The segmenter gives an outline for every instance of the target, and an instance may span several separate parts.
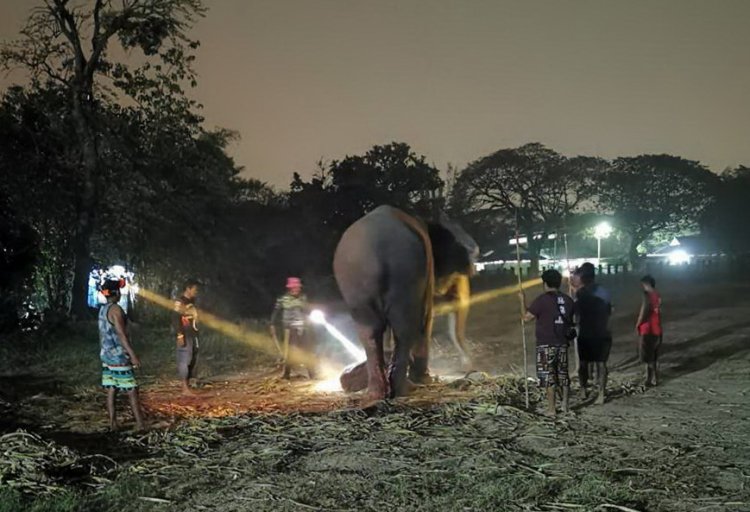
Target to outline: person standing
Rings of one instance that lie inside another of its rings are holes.
[[[661,345],[663,333],[661,319],[661,296],[656,290],[656,282],[652,276],[646,275],[640,281],[644,293],[641,306],[636,324],[636,330],[640,338],[639,349],[640,361],[646,365],[646,386],[656,386],[658,382],[657,371],[657,365],[658,351]]]
[[[198,323],[198,312],[195,306],[195,301],[199,293],[199,282],[193,278],[186,282],[180,297],[175,300],[172,315],[172,328],[176,335],[176,353],[177,371],[181,384],[182,393],[189,396],[193,394],[190,387],[190,379],[195,377],[195,369],[199,350]]]
[[[587,261],[577,271],[581,285],[576,293],[575,312],[578,322],[579,379],[583,389],[587,391],[592,365],[596,370],[598,389],[597,404],[603,404],[605,400],[608,373],[607,364],[612,344],[612,335],[610,329],[610,318],[613,310],[610,292],[595,281],[595,266]]]
[[[537,374],[540,387],[546,389],[547,403],[547,415],[556,416],[556,389],[562,389],[562,410],[567,413],[569,409],[569,395],[570,383],[568,365],[568,345],[575,336],[573,328],[573,300],[567,295],[561,292],[562,275],[556,269],[548,269],[542,275],[544,293],[539,296],[526,308],[525,294],[521,291],[520,293],[525,313],[524,320],[529,321],[536,320],[536,348]]]
[[[294,277],[289,277],[286,284],[287,292],[277,299],[270,321],[270,333],[278,347],[281,346],[282,358],[282,378],[289,379],[291,375],[291,369],[293,365],[305,365],[310,379],[315,379],[315,370],[309,361],[314,356],[308,349],[307,341],[309,334],[306,330],[306,319],[309,312],[309,307],[306,295],[302,291],[302,284],[301,279]],[[279,344],[275,326],[280,316],[283,329],[283,345]]]
[[[140,362],[130,342],[127,332],[127,318],[123,310],[118,303],[121,297],[121,288],[124,284],[123,280],[106,280],[102,286],[102,293],[106,299],[106,303],[100,308],[98,318],[98,326],[100,341],[100,360],[102,364],[102,387],[107,389],[107,399],[106,403],[109,419],[109,426],[112,431],[117,430],[115,399],[119,390],[127,393],[136,424],[138,430],[144,430],[144,422],[138,392],[138,388],[133,369],[140,367]]]

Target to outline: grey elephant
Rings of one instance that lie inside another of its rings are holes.
[[[392,206],[380,206],[355,222],[343,233],[335,252],[333,264],[334,275],[344,300],[349,308],[367,357],[367,362],[359,365],[350,376],[363,375],[366,368],[368,393],[366,398],[373,400],[405,395],[418,383],[429,381],[428,363],[435,295],[446,295],[457,304],[454,339],[464,360],[468,359],[464,333],[469,305],[469,282],[479,250],[475,241],[461,228],[442,214],[436,222],[426,223]],[[394,340],[394,348],[387,368],[383,348],[383,336],[387,329],[391,330]]]

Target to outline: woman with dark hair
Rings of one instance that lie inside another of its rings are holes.
[[[646,365],[646,386],[656,386],[658,381],[657,374],[657,365],[658,351],[661,345],[663,333],[661,322],[661,298],[656,289],[656,283],[652,276],[646,275],[640,281],[644,294],[636,325],[636,329],[639,336],[639,353],[641,362]]]

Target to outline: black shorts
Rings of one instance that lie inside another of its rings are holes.
[[[643,335],[640,340],[639,349],[640,361],[647,364],[656,363],[658,355],[658,350],[661,344],[662,339],[661,335]]]
[[[594,362],[604,362],[608,361],[609,356],[612,344],[612,339],[611,335],[606,337],[598,337],[594,338],[582,337],[578,337],[578,351],[579,359],[583,361]]]

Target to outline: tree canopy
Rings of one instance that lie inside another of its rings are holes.
[[[658,230],[678,230],[696,226],[705,208],[710,204],[719,178],[699,163],[668,154],[616,158],[606,173],[602,174],[597,187],[597,203],[601,211],[611,212],[618,226],[630,236],[629,257],[634,264],[638,261],[637,246]]]
[[[538,143],[532,143],[516,148],[499,150],[472,163],[458,175],[453,193],[453,203],[471,210],[499,214],[512,225],[517,222],[521,234],[528,237],[528,248],[532,261],[532,268],[536,269],[541,245],[547,234],[562,229],[567,218],[582,206],[583,202],[590,197],[593,174],[604,165],[599,159],[586,157],[568,158]]]

